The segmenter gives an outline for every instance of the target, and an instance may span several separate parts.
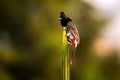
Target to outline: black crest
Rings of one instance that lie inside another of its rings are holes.
[[[69,18],[64,12],[60,12],[60,19],[62,27],[67,27],[67,23],[70,21],[71,21],[73,20]]]

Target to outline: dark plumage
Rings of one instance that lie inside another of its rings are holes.
[[[80,41],[79,33],[77,29],[75,24],[73,23],[72,19],[67,16],[64,12],[60,12],[60,20],[62,27],[66,27],[67,40],[70,45],[72,45],[72,52],[71,57],[70,61],[71,59],[70,63],[72,64],[72,60],[73,60],[75,54],[75,50]]]
[[[66,27],[68,22],[73,20],[71,19],[67,16],[66,16],[64,12],[61,12],[60,15],[60,19],[62,27]]]

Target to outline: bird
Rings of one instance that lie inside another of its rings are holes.
[[[60,16],[59,19],[62,27],[64,28],[65,26],[66,30],[66,34],[68,45],[69,43],[72,47],[72,52],[70,56],[70,63],[72,66],[74,55],[75,57],[75,53],[77,46],[80,42],[80,38],[79,33],[77,29],[75,24],[73,22],[71,18],[67,16],[64,12],[60,12]]]

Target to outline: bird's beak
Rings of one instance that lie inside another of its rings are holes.
[[[59,18],[56,20],[61,20],[63,18]]]

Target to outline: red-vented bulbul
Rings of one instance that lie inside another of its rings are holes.
[[[68,43],[68,44],[72,45],[72,51],[70,59],[70,64],[72,64],[73,59],[75,55],[75,52],[76,48],[80,41],[79,33],[77,29],[75,24],[73,23],[72,19],[67,16],[64,12],[60,12],[60,19],[59,17],[62,27],[66,27],[66,31],[67,37],[66,35]]]

